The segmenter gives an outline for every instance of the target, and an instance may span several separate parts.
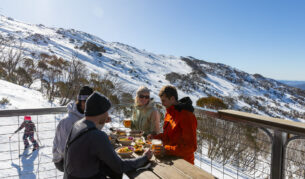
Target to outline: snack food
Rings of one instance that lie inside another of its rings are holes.
[[[131,157],[132,152],[133,154],[134,148],[131,146],[123,146],[125,147],[121,147],[117,149],[116,150],[116,151],[122,158]]]
[[[144,145],[145,144],[144,139],[140,138],[136,138],[135,141],[136,144],[140,145]]]
[[[134,152],[139,153],[143,152],[144,151],[143,148],[144,148],[143,145],[135,144],[134,147]]]
[[[127,146],[125,145],[130,145],[132,142],[134,138],[132,137],[119,137],[118,140],[121,144]]]
[[[117,150],[118,153],[128,153],[133,152],[134,148],[130,146],[126,147],[122,147]]]
[[[130,131],[130,135],[135,137],[139,137],[143,136],[144,132],[145,131],[137,130],[132,130],[134,131]]]

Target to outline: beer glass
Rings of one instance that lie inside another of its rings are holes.
[[[131,120],[129,119],[125,119],[123,120],[123,124],[126,128],[130,128],[131,126]]]

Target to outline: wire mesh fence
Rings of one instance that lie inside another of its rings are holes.
[[[300,137],[294,136],[296,137],[292,137],[291,140],[288,141],[286,146],[285,165],[285,177],[291,179],[296,179],[294,178],[301,179],[305,179],[305,137]]]
[[[220,119],[207,116],[202,113],[197,113],[198,126],[197,133],[198,141],[197,158],[203,159],[206,161],[200,163],[200,167],[204,168],[208,166],[211,173],[219,178],[270,178],[271,152],[271,144],[272,142],[269,136],[265,132],[259,128],[243,124],[226,121]]]
[[[22,130],[15,134],[14,135],[14,131],[22,124],[24,115],[19,115],[11,117],[0,117],[0,178],[45,178],[50,176],[54,176],[54,178],[62,178],[62,173],[57,170],[54,165],[52,161],[52,148],[53,140],[55,133],[56,127],[59,121],[64,117],[66,113],[59,112],[58,114],[32,115],[32,121],[35,125],[36,131],[34,134],[34,139],[39,143],[40,149],[32,153],[33,143],[32,145],[30,140],[30,145],[29,149],[25,150],[24,147],[23,137],[24,131]]]
[[[247,123],[242,123],[238,121],[228,121],[212,115],[208,115],[201,109],[196,111],[196,116],[198,121],[197,136],[198,147],[195,156],[195,165],[212,174],[218,178],[272,178],[272,160],[273,152],[272,148],[274,129],[268,128],[263,128]],[[0,178],[63,178],[63,173],[57,170],[52,161],[52,148],[56,127],[59,121],[65,117],[67,113],[60,110],[55,115],[53,110],[52,114],[41,114],[41,112],[36,115],[32,115],[32,120],[36,126],[38,136],[34,136],[39,138],[42,149],[29,155],[23,154],[23,132],[21,131],[14,135],[9,141],[9,136],[12,136],[14,131],[20,126],[23,121],[23,117],[28,110],[24,114],[0,116]],[[285,146],[283,172],[284,174],[283,178],[305,178],[305,138],[298,135],[294,135],[289,134]],[[105,125],[104,129],[107,133],[111,127],[120,128],[128,131],[123,124],[123,120],[127,118],[131,118],[133,111],[132,105],[115,105],[111,112],[112,122]],[[159,104],[158,108],[161,113],[162,120],[166,110]],[[162,128],[163,121],[159,124]]]

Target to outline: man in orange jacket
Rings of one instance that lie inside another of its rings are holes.
[[[149,138],[160,139],[162,140],[166,155],[171,155],[178,156],[191,163],[194,164],[194,153],[197,148],[197,140],[196,136],[197,124],[197,120],[193,112],[194,110],[191,99],[188,97],[183,98],[178,101],[178,94],[176,88],[173,86],[167,85],[169,86],[165,86],[160,90],[159,95],[161,99],[162,105],[166,107],[166,111],[163,128],[163,133],[153,136],[149,136]]]

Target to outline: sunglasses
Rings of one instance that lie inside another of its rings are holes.
[[[149,96],[143,95],[139,95],[139,98],[143,98],[148,99],[151,97]]]

